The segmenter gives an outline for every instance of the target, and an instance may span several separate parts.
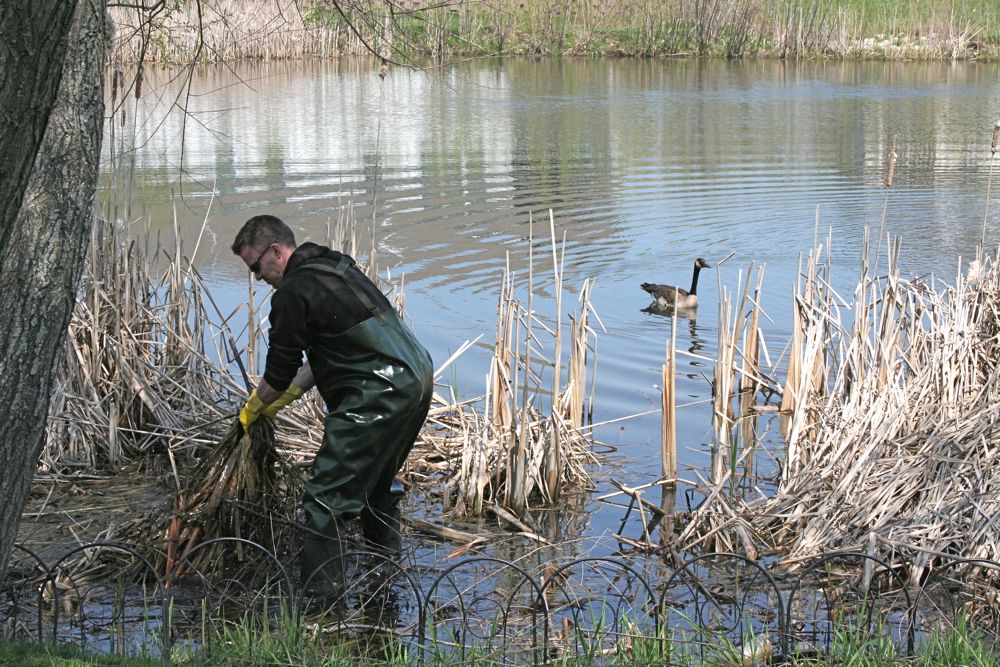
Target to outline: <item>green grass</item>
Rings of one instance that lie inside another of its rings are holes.
[[[992,0],[881,0],[875,3],[868,0],[836,0],[830,4],[835,8],[848,11],[856,17],[859,25],[866,25],[875,30],[889,31],[906,30],[923,24],[936,23],[942,26],[952,22],[968,22],[995,28],[1000,18],[1000,5]]]
[[[80,667],[93,665],[108,666],[149,667],[164,665],[162,660],[88,654],[76,646],[55,646],[33,643],[12,643],[0,642],[0,665],[6,665],[22,667]]]
[[[552,54],[656,56],[680,54],[731,57],[778,55],[805,49],[807,55],[849,55],[873,57],[891,56],[888,48],[910,45],[912,53],[924,52],[928,58],[950,53],[950,40],[958,34],[984,45],[1000,44],[1000,3],[984,0],[945,2],[934,0],[743,0],[731,3],[709,0],[701,3],[701,14],[694,13],[695,2],[640,8],[629,3],[607,3],[608,11],[585,9],[567,0],[532,0],[522,3],[498,3],[499,10],[487,11],[474,4],[463,5],[460,11],[421,11],[396,24],[402,38],[396,43],[410,56],[431,50],[431,34],[452,55],[486,54],[500,50],[508,54]],[[991,56],[986,49],[980,55]]]
[[[406,646],[394,640],[350,640],[309,632],[289,621],[258,622],[251,613],[240,620],[213,623],[211,628],[198,629],[198,640],[210,639],[204,649],[179,640],[173,649],[171,664],[189,667],[243,666],[360,667],[403,667],[417,664],[416,648]],[[866,631],[845,626],[836,630],[825,656],[787,656],[783,664],[804,667],[831,665],[862,667],[918,666],[923,667],[989,667],[1000,665],[984,633],[961,615],[954,623],[930,632],[919,642],[915,656],[908,656],[888,639],[880,627]],[[573,643],[577,655],[550,656],[548,664],[563,667],[610,667],[654,664],[704,666],[741,664],[743,651],[718,636],[699,652],[695,646],[677,644],[672,630],[663,630],[660,639],[636,636],[618,641],[616,651],[608,652],[600,632],[578,635]],[[91,665],[141,667],[165,664],[161,660],[148,657],[123,657],[87,653],[75,646],[53,646],[49,644],[0,642],[0,665],[35,667],[51,666],[82,667]],[[452,642],[429,646],[423,657],[426,667],[455,667],[462,664],[484,667],[511,663],[511,655],[501,656],[485,636],[480,645],[468,648],[460,658]],[[531,652],[526,649],[517,655],[516,663],[531,661]]]
[[[970,625],[964,616],[960,616],[950,628],[937,630],[931,633],[929,639],[923,644],[918,664],[924,667],[966,665],[975,667],[1000,664],[996,655],[990,651],[983,631]]]

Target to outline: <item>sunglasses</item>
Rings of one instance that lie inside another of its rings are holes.
[[[258,274],[260,271],[260,263],[263,258],[273,245],[273,242],[270,242],[260,254],[256,260],[249,267],[250,272],[253,274]]]

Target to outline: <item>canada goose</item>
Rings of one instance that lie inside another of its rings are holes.
[[[642,283],[640,287],[655,299],[651,307],[662,309],[677,308],[692,308],[697,306],[697,284],[700,270],[710,266],[703,258],[695,259],[690,290],[674,286],[648,283]]]

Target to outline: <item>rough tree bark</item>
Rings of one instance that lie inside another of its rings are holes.
[[[67,0],[43,0],[36,2],[5,2],[0,5],[0,152],[4,163],[0,175],[0,248],[7,244],[38,149],[59,87],[68,35],[75,3]]]
[[[33,168],[15,218],[0,242],[0,270],[3,276],[0,306],[0,404],[5,410],[0,429],[0,582],[4,577],[25,500],[44,441],[45,423],[58,355],[62,353],[92,223],[103,126],[103,83],[108,24],[103,0],[34,0],[26,3],[3,3],[33,8],[36,16],[59,14],[57,6],[76,5],[66,43],[65,60],[57,64],[54,54],[43,62],[32,61],[38,51],[30,44],[20,53],[16,45],[3,47],[2,123],[6,139],[7,127],[35,126],[41,106],[6,99],[11,66],[38,70],[33,79],[40,90],[54,79],[59,81],[56,102],[35,155]],[[7,192],[19,176],[4,169],[0,179],[4,192],[2,206],[8,206]],[[27,63],[15,64],[10,55],[29,54]],[[6,160],[13,149],[0,144]],[[3,9],[3,20],[18,11]],[[26,33],[20,39],[35,39],[34,33]]]

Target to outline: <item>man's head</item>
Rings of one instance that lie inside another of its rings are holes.
[[[251,218],[246,222],[236,236],[231,248],[234,253],[240,257],[258,280],[263,280],[275,288],[280,284],[287,261],[296,248],[294,233],[280,218],[269,215],[259,215]]]

